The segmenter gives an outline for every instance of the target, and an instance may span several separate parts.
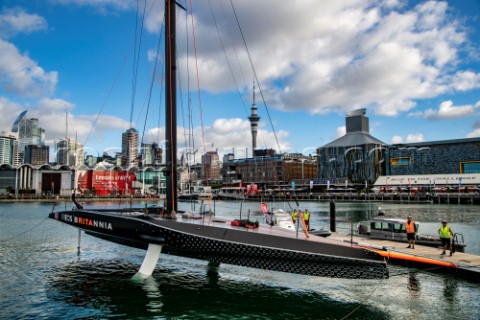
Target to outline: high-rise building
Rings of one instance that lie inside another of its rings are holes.
[[[57,150],[57,154],[56,158],[58,164],[63,164],[71,166],[79,166],[84,164],[83,153],[83,145],[82,145],[76,141],[70,139],[66,140],[61,140],[56,144]]]
[[[25,147],[24,159],[24,163],[27,163],[33,165],[37,165],[48,164],[49,160],[49,146],[45,146],[29,145]]]
[[[19,142],[19,151],[22,153],[27,145],[32,145],[43,146],[45,139],[45,130],[39,126],[39,122],[37,118],[33,118],[29,119],[24,118],[24,119],[20,121],[18,126]]]
[[[139,144],[139,140],[138,138],[139,134],[137,130],[133,128],[131,128],[125,131],[127,132],[122,133],[122,166],[127,167],[138,167],[139,158],[138,160],[139,152],[138,148]]]
[[[161,164],[162,160],[162,154],[163,150],[155,143],[142,143],[141,147],[142,163],[143,166],[158,166]]]
[[[219,158],[217,151],[210,151],[203,155],[202,156],[202,168],[201,173],[202,179],[207,180],[219,180],[220,178],[220,174],[221,168]]]
[[[18,151],[18,144],[16,136],[13,134],[4,131],[0,133],[0,164],[7,164],[14,165],[18,164],[16,160]]]
[[[45,145],[45,130],[39,127],[39,122],[37,118],[27,119],[26,115],[27,111],[22,111],[14,122],[12,126],[12,132],[17,135],[18,139],[18,151],[16,157],[18,163],[23,163],[24,161],[25,148],[30,145],[35,145],[40,147]]]

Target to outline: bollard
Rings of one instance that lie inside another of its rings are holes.
[[[332,200],[330,203],[330,231],[332,232],[336,232],[336,221],[335,202]]]

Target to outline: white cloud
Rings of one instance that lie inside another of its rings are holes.
[[[12,127],[13,123],[20,113],[23,111],[21,107],[18,103],[11,101],[4,97],[0,96],[0,132],[5,131],[10,132]]]
[[[346,126],[342,126],[338,127],[335,131],[334,138],[335,139],[339,138],[345,135],[346,133]]]
[[[459,60],[458,51],[469,44],[460,20],[450,15],[447,2],[422,2],[414,8],[401,7],[400,2],[391,2],[381,8],[372,6],[369,1],[337,1],[329,3],[310,1],[300,5],[292,1],[280,6],[272,1],[255,1],[256,10],[252,12],[252,1],[235,2],[235,7],[260,81],[268,103],[277,108],[288,110],[304,110],[312,113],[343,112],[360,107],[373,108],[379,114],[393,116],[409,111],[416,106],[416,100],[434,97],[451,90],[468,90],[480,87],[480,75],[470,71],[457,70]],[[234,89],[234,83],[207,4],[196,2],[195,19],[198,59],[202,88],[214,92]],[[252,71],[247,67],[249,63],[238,32],[227,20],[234,19],[227,6],[222,9],[214,9],[226,52],[237,82],[241,84],[241,88],[249,87]],[[180,61],[185,61],[185,49],[179,46]]]
[[[200,155],[207,151],[217,150],[220,155],[234,151],[237,158],[245,157],[246,150],[248,149],[248,155],[252,156],[252,145],[250,129],[250,121],[238,118],[231,118],[229,119],[218,119],[210,126],[205,126],[203,135],[201,127],[195,127],[192,134],[195,146],[189,146],[185,142],[185,135],[189,130],[181,127],[177,127],[177,142],[180,155],[184,149],[190,150],[193,148],[198,151],[196,158],[200,162]],[[272,148],[279,152],[273,132],[259,128],[257,135],[257,148]],[[291,146],[288,140],[288,132],[281,130],[276,132],[282,153],[291,151]],[[164,137],[164,128],[155,128],[149,130],[146,135],[146,140],[157,140],[157,136]],[[203,136],[205,137],[203,144]]]
[[[408,134],[405,140],[405,143],[411,143],[422,142],[424,141],[424,137],[423,134],[419,133],[416,133],[412,134]],[[402,144],[404,140],[404,139],[402,136],[398,135],[394,135],[391,140],[391,144]]]
[[[474,130],[465,136],[467,137],[465,138],[471,138],[480,137],[480,128],[478,128]]]
[[[26,13],[23,9],[19,8],[15,8],[11,9],[4,8],[0,14],[0,38],[5,38],[12,37],[20,33],[29,33],[40,30],[46,30],[48,26],[46,20],[42,17],[36,14],[30,14]]]
[[[33,60],[29,58],[27,54],[21,54],[13,44],[0,39],[0,87],[7,92],[15,94],[21,97],[38,97],[44,95],[49,95],[54,92],[57,82],[58,75],[56,71],[46,72]]]
[[[391,144],[399,144],[403,143],[403,137],[398,135],[394,135],[396,136],[393,136],[391,140]]]
[[[423,142],[424,141],[424,137],[423,134],[419,133],[414,133],[416,134],[408,134],[406,138],[406,142],[409,143]]]
[[[65,5],[88,6],[93,7],[103,13],[107,13],[110,11],[127,10],[136,8],[137,1],[131,0],[50,0],[50,2],[54,2],[60,4]]]
[[[473,131],[471,132],[466,135],[467,138],[480,137],[480,120],[477,120],[472,126]],[[478,107],[480,106],[480,101],[475,105]]]
[[[438,110],[428,109],[425,111],[424,115],[426,119],[446,119],[459,118],[469,116],[475,114],[477,111],[473,105],[454,106],[452,101],[448,100],[450,101],[445,101],[441,103]]]
[[[302,2],[288,1],[280,6],[275,0],[245,0],[235,2],[235,9],[259,80],[268,105],[280,109],[292,111],[302,110],[311,113],[344,112],[360,107],[374,109],[377,114],[392,116],[409,111],[416,106],[416,101],[430,98],[452,91],[464,91],[480,88],[480,74],[459,69],[459,52],[470,46],[464,23],[451,13],[447,1],[421,2],[413,8],[405,5],[405,1],[395,0],[376,2],[361,0],[353,1],[349,0],[325,1],[306,0]],[[202,89],[215,93],[236,90],[236,83],[242,91],[250,87],[253,72],[230,5],[212,3],[212,8],[223,44],[221,46],[208,1],[197,1],[193,5],[195,32],[199,73]],[[136,2],[131,0],[51,0],[66,5],[92,6],[98,9],[136,10]],[[186,84],[186,60],[193,67],[196,63],[195,59],[186,57],[186,31],[191,42],[193,38],[190,31],[178,27],[178,54],[181,83]],[[147,17],[145,26],[148,31],[158,33],[163,19],[163,2],[148,0],[147,5]],[[191,16],[178,14],[178,25],[191,27]],[[190,67],[190,79],[194,79],[196,70]],[[191,53],[193,46],[190,42],[189,47]]]

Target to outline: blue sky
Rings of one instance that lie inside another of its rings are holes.
[[[344,134],[344,115],[352,109],[367,108],[372,135],[386,143],[417,142],[480,136],[479,112],[480,108],[480,1],[368,1],[356,0],[323,1],[233,0],[234,5],[282,152],[313,154],[317,148]],[[0,130],[10,130],[13,120],[24,109],[29,117],[38,117],[50,144],[66,135],[65,112],[68,111],[68,135],[86,144],[86,151],[92,154],[119,151],[122,132],[129,128],[132,99],[132,82],[136,16],[141,20],[144,3],[147,7],[139,59],[139,67],[133,113],[133,123],[141,133],[145,131],[144,142],[163,142],[163,95],[161,83],[163,60],[159,59],[150,102],[149,114],[145,122],[146,106],[163,16],[163,0],[3,0],[0,11]],[[189,121],[186,113],[189,87],[196,147],[201,152],[216,149],[221,153],[235,151],[237,157],[243,157],[251,145],[247,114],[251,104],[253,73],[229,0],[192,1],[197,50],[197,63],[193,53],[191,10],[178,12],[178,66],[182,90],[179,94],[179,142],[183,141],[183,125]],[[278,149],[263,102],[257,90],[257,104],[261,120],[257,146]],[[195,63],[198,67],[204,134],[201,130]],[[190,82],[187,86],[187,60]]]

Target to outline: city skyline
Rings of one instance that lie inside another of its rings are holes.
[[[306,4],[284,3],[281,7],[270,1],[234,3],[262,90],[256,94],[260,120],[257,140],[258,148],[273,148],[283,152],[315,153],[316,148],[326,145],[345,132],[344,117],[347,112],[360,107],[366,107],[372,135],[386,143],[433,141],[480,136],[479,112],[480,108],[479,20],[480,4],[474,2],[362,1],[339,1],[334,4]],[[136,99],[131,100],[135,6],[135,1],[18,1],[6,0],[0,12],[0,72],[4,79],[0,86],[0,129],[8,132],[14,119],[23,109],[39,120],[39,125],[46,130],[46,143],[52,146],[53,140],[64,136],[65,110],[71,115],[68,124],[72,137],[75,132],[89,154],[115,153],[121,151],[121,133],[130,128],[130,106],[134,104],[133,121],[146,143],[157,142],[163,148],[163,116],[152,108],[144,130],[145,104],[149,76],[138,78]],[[241,40],[233,24],[231,8],[213,2],[213,10],[225,50],[224,54],[208,3],[195,3],[193,9],[198,45],[198,60],[205,132],[200,129],[198,112],[192,114],[192,126],[187,114],[179,115],[179,145],[185,142],[184,128],[192,128],[200,154],[217,149],[221,155],[235,150],[237,157],[244,157],[246,148],[251,153],[250,113],[252,72]],[[163,3],[147,1],[148,11],[139,59],[139,74],[152,75],[157,40],[161,29]],[[180,26],[192,21],[179,16],[179,71],[183,74],[185,58],[185,31]],[[281,148],[276,145],[270,121],[261,99],[262,94],[266,100]],[[159,76],[151,105],[162,105]],[[197,109],[196,93],[192,88],[190,96]],[[193,80],[195,60],[189,60]],[[186,87],[186,77],[181,76],[182,88]],[[238,55],[237,63],[231,56]]]

